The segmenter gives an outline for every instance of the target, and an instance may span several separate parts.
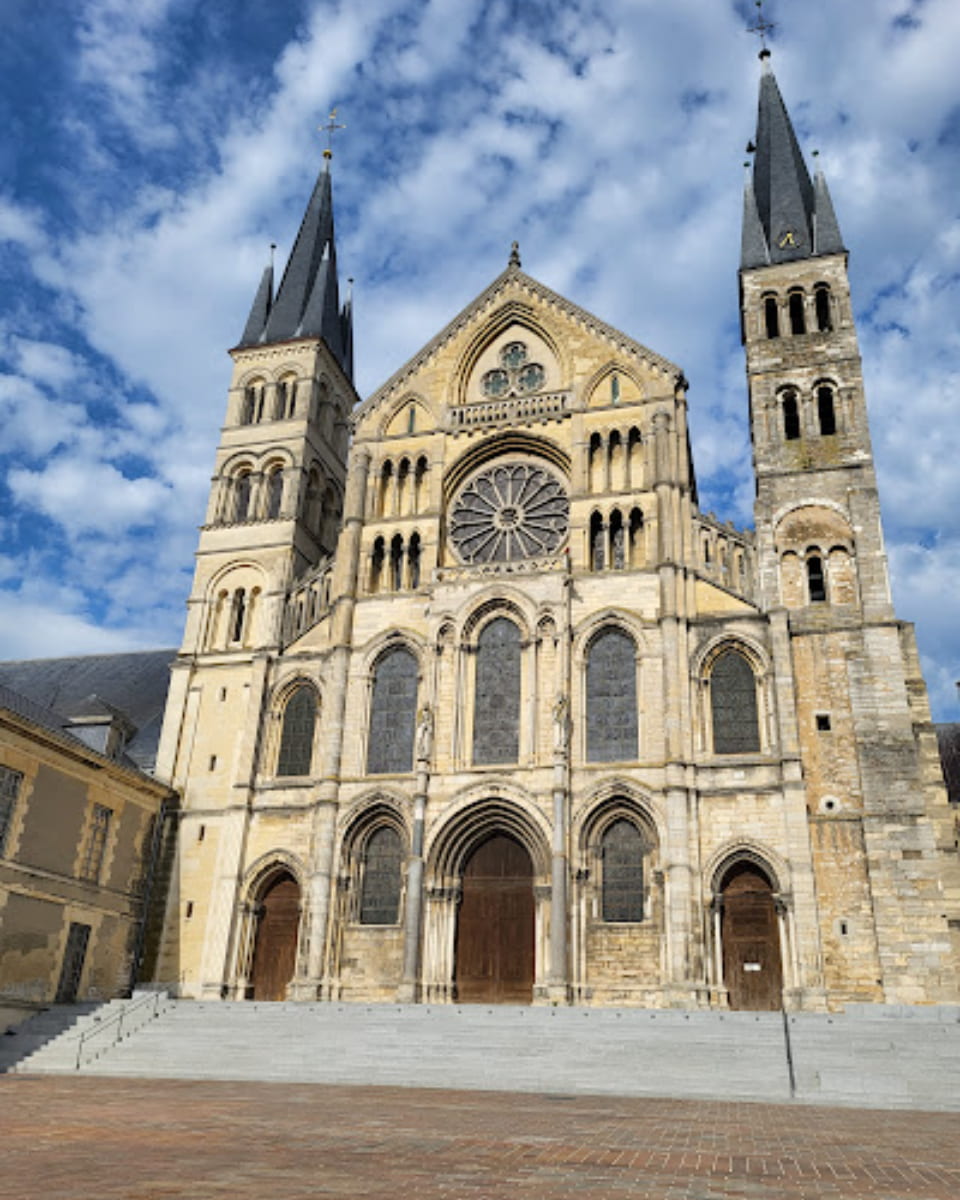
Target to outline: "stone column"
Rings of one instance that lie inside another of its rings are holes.
[[[429,706],[425,704],[419,715],[416,740],[417,775],[411,848],[407,871],[402,979],[397,992],[397,1001],[403,1003],[415,1003],[419,1000],[422,927],[424,862],[423,855],[425,812],[429,779],[429,769],[433,735],[433,715]]]
[[[547,983],[548,999],[566,1004],[569,1000],[568,932],[568,810],[570,755],[572,725],[570,707],[572,578],[570,574],[570,564],[568,556],[564,580],[563,615],[559,626],[560,642],[559,676],[564,690],[558,695],[553,714],[554,757],[553,766],[553,823],[551,883],[550,959]]]

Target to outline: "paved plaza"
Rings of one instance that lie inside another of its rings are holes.
[[[594,1200],[628,1197],[674,1200],[908,1200],[955,1200],[960,1194],[960,1141],[955,1114],[744,1103],[258,1083],[126,1080],[80,1077],[0,1076],[0,1098],[6,1126],[0,1158],[0,1200],[169,1200],[180,1196],[193,1200],[305,1200],[309,1197],[522,1200]]]

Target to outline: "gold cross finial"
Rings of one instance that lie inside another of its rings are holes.
[[[336,122],[337,110],[335,106],[330,112],[328,121],[325,125],[318,127],[319,131],[327,134],[327,145],[323,152],[323,156],[328,160],[332,158],[332,138],[335,131],[346,129],[346,125]]]
[[[762,46],[761,54],[765,55],[769,54],[767,43],[767,34],[773,31],[776,27],[774,23],[766,21],[763,10],[764,0],[755,0],[756,6],[758,13],[756,21],[753,25],[748,26],[748,32],[755,33],[760,37]]]

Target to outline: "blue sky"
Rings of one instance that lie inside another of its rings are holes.
[[[0,144],[0,655],[11,658],[177,644],[230,372],[225,349],[237,342],[271,240],[283,264],[321,158],[319,126],[334,103],[348,127],[338,138],[334,165],[340,270],[355,277],[358,386],[367,395],[502,270],[515,237],[527,271],[686,369],[696,465],[704,507],[748,525],[753,502],[736,282],[744,145],[753,132],[758,72],[750,3],[727,0],[362,0],[47,0],[2,0],[7,37],[0,43],[0,115],[8,135]],[[960,5],[948,0],[770,0],[775,70],[805,150],[820,149],[850,257],[897,612],[915,622],[937,718],[960,720],[954,684],[960,676],[960,326]]]

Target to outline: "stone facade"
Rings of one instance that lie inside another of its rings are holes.
[[[235,365],[181,654],[175,664],[157,771],[183,794],[178,863],[158,975],[194,997],[452,1001],[469,994],[585,1004],[831,1008],[853,1001],[924,1003],[957,1000],[960,892],[953,827],[911,628],[896,620],[891,602],[844,250],[806,253],[744,264],[741,292],[757,491],[754,533],[699,512],[688,435],[687,383],[679,368],[525,275],[517,253],[493,284],[367,401],[358,402],[343,344],[293,325],[281,340],[262,286]],[[286,308],[305,253],[299,241],[274,305]],[[321,308],[328,275],[307,280],[302,318]],[[503,858],[524,867],[480,868],[480,851],[500,839]]]
[[[5,689],[0,689],[0,1016],[9,1021],[54,1001],[106,999],[129,992],[140,958],[144,914],[163,804],[173,800],[167,788],[126,763],[55,727],[67,722]],[[92,724],[79,731],[90,738]]]

